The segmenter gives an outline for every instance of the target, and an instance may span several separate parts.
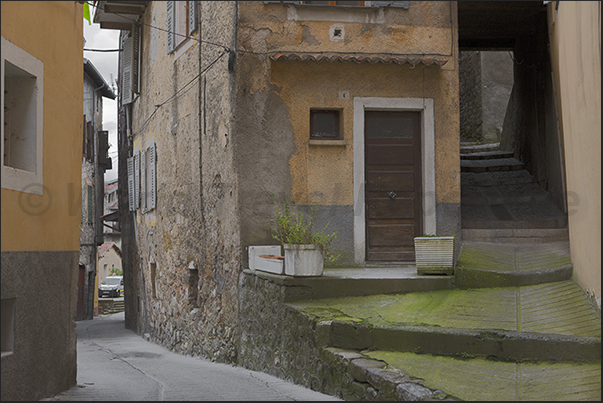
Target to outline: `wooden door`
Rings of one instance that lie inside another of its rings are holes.
[[[414,237],[422,234],[421,136],[421,125],[420,112],[392,111],[365,111],[365,182],[366,254],[366,261],[414,262]]]

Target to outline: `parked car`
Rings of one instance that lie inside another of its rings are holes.
[[[101,283],[98,289],[98,294],[100,298],[105,296],[110,297],[120,297],[123,293],[123,286],[124,288],[123,276],[107,276]]]

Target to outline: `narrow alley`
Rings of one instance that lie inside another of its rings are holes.
[[[319,393],[263,373],[224,364],[214,363],[202,358],[179,355],[144,339],[130,330],[125,329],[124,312],[115,314],[98,316],[93,320],[77,322],[77,363],[78,367],[77,384],[69,390],[42,401],[152,401],[175,400],[200,401],[332,401],[340,399]]]

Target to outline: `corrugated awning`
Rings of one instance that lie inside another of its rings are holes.
[[[270,59],[276,61],[310,61],[319,62],[323,61],[328,62],[343,62],[366,63],[383,63],[408,64],[412,66],[421,65],[433,65],[441,67],[447,63],[447,60],[441,60],[434,58],[415,58],[400,56],[382,56],[374,55],[370,56],[360,55],[344,55],[316,53],[275,53],[270,56]]]

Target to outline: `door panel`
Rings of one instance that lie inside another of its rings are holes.
[[[367,261],[414,261],[414,237],[422,234],[421,153],[420,112],[365,111],[365,204]]]

